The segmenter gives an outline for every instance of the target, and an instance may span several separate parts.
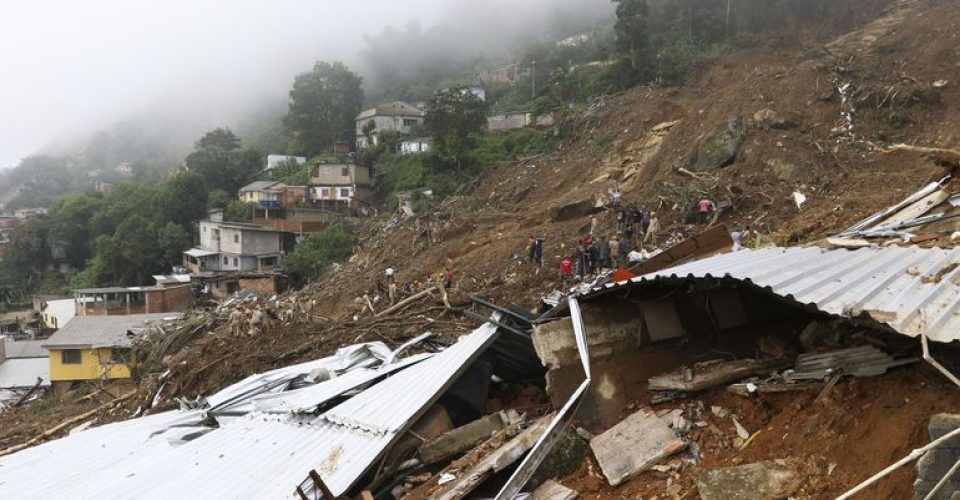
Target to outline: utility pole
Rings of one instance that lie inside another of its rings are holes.
[[[536,62],[534,59],[531,63],[530,77],[531,79],[531,91],[532,99],[536,99]]]
[[[731,4],[732,0],[727,0],[726,10],[725,27],[725,32],[724,34],[725,40],[729,40],[730,21],[731,13]]]

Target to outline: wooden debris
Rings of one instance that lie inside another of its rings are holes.
[[[743,360],[725,361],[717,360],[701,363],[690,369],[683,369],[670,373],[652,377],[648,381],[648,388],[652,390],[697,391],[704,390],[755,375],[790,366],[789,362],[784,359],[771,359],[765,360],[745,359]]]
[[[137,391],[132,391],[121,396],[114,401],[101,405],[94,409],[66,420],[56,426],[25,442],[0,451],[0,457],[26,448],[46,438],[54,435],[71,425],[86,419],[96,414],[100,411],[115,404],[123,401],[135,395]]]
[[[939,164],[949,166],[955,166],[960,165],[960,151],[952,149],[915,146],[904,144],[896,144],[884,150],[883,154],[895,154],[899,152],[906,152],[920,154],[929,157]]]
[[[426,297],[431,293],[433,289],[428,288],[418,293],[417,293],[374,315],[375,317],[379,317],[387,315],[397,311],[413,303]]]

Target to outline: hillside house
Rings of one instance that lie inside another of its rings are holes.
[[[355,207],[355,202],[368,202],[372,196],[372,186],[369,168],[363,165],[351,164],[321,164],[313,171],[309,196],[311,202],[314,206],[326,209],[338,210]]]
[[[288,161],[295,161],[299,165],[304,164],[308,159],[304,157],[294,156],[275,154],[271,154],[267,156],[266,165],[265,169],[270,170],[274,168],[281,163]]]
[[[179,314],[139,314],[119,316],[76,316],[42,344],[49,352],[49,374],[55,390],[60,388],[67,389],[75,381],[101,381],[131,378],[131,369],[136,366],[136,359],[130,354],[134,336],[139,334],[150,324],[179,317]]]
[[[247,185],[240,188],[238,195],[239,200],[244,202],[253,203],[263,206],[274,206],[278,207],[282,205],[282,187],[287,184],[277,181],[254,181]]]
[[[21,208],[14,211],[14,215],[18,218],[22,219],[26,219],[38,216],[48,214],[48,208]]]
[[[183,265],[192,273],[215,272],[245,272],[270,270],[280,265],[284,249],[284,231],[249,223],[227,222],[215,220],[200,221],[200,247],[185,251]]]
[[[127,162],[124,162],[117,165],[115,169],[116,173],[122,178],[129,178],[133,177],[134,171],[133,165]]]
[[[50,383],[48,351],[42,347],[43,341],[17,341],[8,340],[0,342],[0,407],[4,401],[19,399],[21,390],[27,390],[39,384],[40,387],[49,387]]]
[[[513,111],[487,117],[489,131],[494,132],[501,132],[521,129],[533,124],[533,118],[532,113],[525,111]]]
[[[530,68],[523,67],[517,64],[509,64],[493,70],[489,73],[488,81],[489,80],[496,83],[507,84],[512,83],[521,78],[529,76],[530,72]]]
[[[403,140],[399,143],[398,152],[402,155],[421,153],[429,151],[431,144],[431,139],[427,137],[420,137],[418,138],[411,138]]]
[[[362,111],[355,119],[356,131],[357,151],[362,150],[379,144],[379,134],[386,132],[396,132],[400,134],[410,134],[414,126],[422,124],[425,115],[422,110],[412,105],[400,101],[396,101]],[[365,129],[369,129],[369,133],[365,133]]]
[[[334,211],[303,207],[277,208],[259,207],[254,210],[254,216],[252,222],[259,225],[294,234],[298,236],[302,236],[318,232],[331,225],[344,222],[345,216]]]
[[[234,273],[213,278],[206,282],[207,293],[216,300],[223,300],[228,298],[233,294],[242,290],[252,291],[263,296],[270,296],[279,291],[279,287],[278,283],[280,278],[277,274],[271,273]]]
[[[74,299],[75,315],[80,316],[99,316],[130,315],[174,312],[186,310],[193,302],[193,291],[189,284],[170,287],[155,286],[151,287],[118,287],[79,289],[74,291]]]
[[[76,312],[75,299],[71,298],[54,298],[35,296],[33,299],[33,308],[36,313],[40,315],[40,327],[48,329],[57,329],[64,325],[75,316]]]
[[[261,207],[275,208],[301,206],[305,202],[308,188],[305,186],[291,186],[279,181],[255,181],[240,189],[238,197],[241,201],[255,203]]]

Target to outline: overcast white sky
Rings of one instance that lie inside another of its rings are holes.
[[[0,3],[0,168],[15,166],[19,160],[52,141],[92,132],[130,114],[152,109],[188,113],[228,113],[240,107],[255,105],[262,96],[284,96],[295,74],[308,70],[317,59],[354,61],[364,33],[377,33],[386,25],[403,26],[414,17],[427,27],[465,6],[469,10],[503,0],[161,0],[9,0]],[[578,0],[509,0],[509,4],[564,4]]]

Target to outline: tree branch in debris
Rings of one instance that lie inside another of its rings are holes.
[[[138,392],[132,391],[118,398],[114,401],[101,405],[94,409],[69,419],[35,437],[23,443],[0,451],[0,456],[4,456],[18,451],[31,446],[36,443],[61,431],[67,427],[90,417],[96,414],[100,411],[132,397]]]
[[[375,314],[376,318],[382,316],[392,313],[428,296],[433,289],[432,288],[428,288],[416,294],[415,294],[380,312]]]
[[[716,181],[716,177],[706,174],[699,174],[691,171],[680,166],[677,170],[678,173],[688,176],[701,181]]]
[[[960,165],[960,151],[951,149],[914,146],[903,144],[895,144],[882,151],[887,155],[895,154],[899,152],[906,152],[920,154],[931,159],[938,164],[946,166],[955,166]]]

